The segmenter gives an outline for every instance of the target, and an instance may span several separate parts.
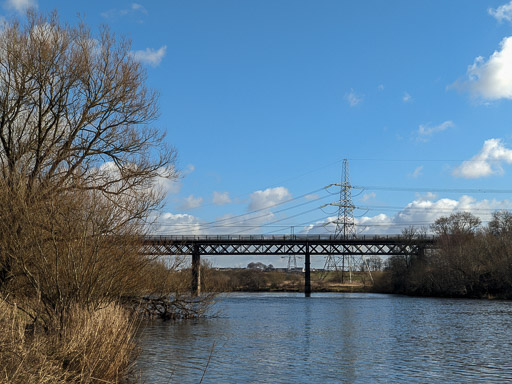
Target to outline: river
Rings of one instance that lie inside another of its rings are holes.
[[[310,299],[298,293],[244,293],[225,296],[216,304],[217,316],[199,320],[176,322],[152,322],[146,325],[139,337],[142,352],[137,365],[144,383],[200,383],[204,373],[203,383],[389,383],[393,382],[424,383],[512,382],[512,302],[499,301],[416,298],[392,295],[366,294],[314,293]]]

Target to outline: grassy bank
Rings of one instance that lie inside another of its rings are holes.
[[[303,292],[305,283],[304,278],[304,273],[300,272],[270,271],[266,271],[250,269],[227,269],[219,270],[212,268],[203,270],[203,290],[207,291],[228,292],[244,291],[249,292]],[[353,272],[351,282],[348,272],[345,272],[343,283],[341,273],[332,271],[326,272],[313,271],[311,274],[311,286],[313,292],[369,292],[372,288],[372,282],[367,272]],[[381,271],[373,274],[381,275]]]

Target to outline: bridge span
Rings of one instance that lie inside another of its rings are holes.
[[[433,237],[373,236],[355,236],[348,238],[344,238],[327,235],[205,235],[201,236],[146,236],[143,241],[142,253],[148,255],[170,256],[179,255],[192,255],[192,288],[196,295],[200,293],[201,278],[200,273],[200,255],[207,256],[238,255],[272,255],[279,256],[294,255],[305,256],[305,295],[309,298],[311,291],[310,268],[311,256],[370,256],[417,255],[421,254],[428,248],[433,247],[435,241]]]

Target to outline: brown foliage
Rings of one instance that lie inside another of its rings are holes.
[[[175,151],[164,146],[162,134],[149,126],[158,116],[157,94],[146,87],[146,71],[131,57],[129,41],[119,40],[105,27],[95,37],[83,23],[72,26],[60,22],[56,14],[47,15],[30,12],[25,21],[9,20],[0,32],[0,292],[3,298],[0,316],[0,343],[0,380],[11,382],[117,382],[128,366],[133,349],[132,334],[133,326],[126,312],[115,304],[127,299],[168,295],[179,288],[173,280],[172,267],[139,254],[139,238],[145,233],[151,212],[158,208],[162,195],[155,187],[155,177],[175,178]]]
[[[489,297],[512,298],[512,238],[510,230],[510,212],[495,212],[487,228],[479,229],[480,220],[469,213],[459,213],[436,220],[433,229],[438,237],[435,249],[428,252],[424,255],[412,255],[404,257],[394,257],[390,259],[389,264],[391,291],[401,293],[421,295],[460,297]]]
[[[12,300],[16,300],[35,321],[42,321],[47,326],[62,323],[75,304],[93,309],[124,296],[138,294],[145,290],[139,277],[145,273],[153,260],[138,255],[138,237],[143,234],[150,213],[159,206],[162,197],[154,187],[155,177],[177,177],[174,169],[175,151],[166,149],[161,134],[148,126],[158,115],[157,95],[145,86],[146,73],[130,54],[130,43],[124,40],[118,41],[108,28],[102,28],[95,37],[84,24],[72,26],[61,23],[56,14],[48,15],[29,12],[25,21],[10,20],[0,32],[0,290]]]
[[[131,368],[131,363],[137,351],[133,338],[135,333],[136,324],[123,309],[114,305],[92,311],[78,307],[65,319],[63,332],[40,332],[28,331],[30,324],[19,311],[16,306],[7,305],[4,301],[0,301],[0,378],[0,382],[25,384],[30,383],[38,384],[47,383],[96,383],[100,382],[115,383],[119,382]]]

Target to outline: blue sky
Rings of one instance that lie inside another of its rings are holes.
[[[353,189],[354,213],[359,233],[398,233],[407,225],[428,225],[438,217],[466,209],[486,220],[494,209],[512,209],[510,177],[512,173],[512,1],[325,1],[278,0],[270,1],[72,1],[11,0],[2,2],[2,17],[20,16],[29,5],[44,11],[57,10],[62,20],[75,24],[79,13],[95,32],[100,24],[108,24],[116,35],[131,38],[134,57],[146,66],[149,85],[159,91],[161,115],[155,125],[167,133],[166,142],[178,149],[178,166],[183,176],[177,181],[157,181],[167,194],[154,231],[163,234],[200,234],[333,233],[336,213],[337,188],[323,188],[340,180],[343,159],[348,158]]]

